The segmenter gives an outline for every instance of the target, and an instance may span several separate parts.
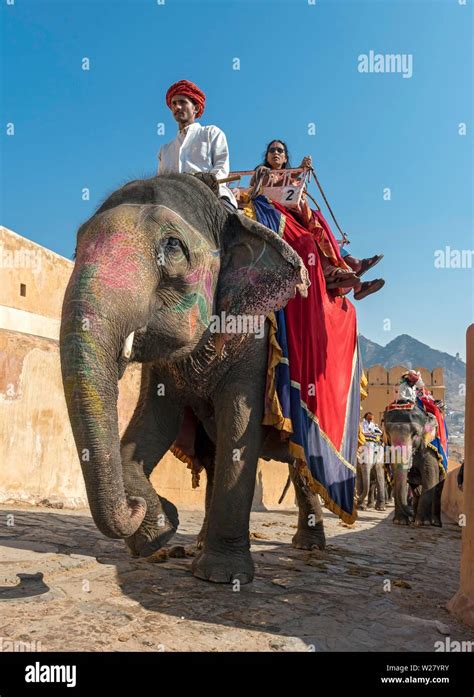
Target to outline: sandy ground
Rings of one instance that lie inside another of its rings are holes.
[[[296,528],[296,512],[252,512],[252,551],[256,566],[255,582],[237,589],[230,585],[215,585],[193,578],[190,568],[202,519],[201,512],[180,511],[181,527],[169,546],[184,545],[187,556],[154,563],[129,557],[123,542],[105,539],[94,526],[88,510],[72,511],[4,505],[0,507],[0,651],[10,651],[14,642],[25,642],[32,650],[51,651],[335,651],[434,651],[438,641],[474,641],[474,631],[456,621],[444,607],[458,587],[461,529],[449,521],[442,529],[397,527],[391,523],[392,508],[385,512],[363,511],[355,525],[349,528],[325,510],[328,547],[325,552],[308,552],[292,549],[290,542]]]

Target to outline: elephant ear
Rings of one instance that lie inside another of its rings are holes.
[[[300,256],[275,232],[241,214],[231,214],[228,218],[228,223],[224,229],[221,247],[221,266],[218,283],[216,308],[219,315],[222,311],[229,315],[266,316],[272,311],[282,307],[299,292],[303,297],[307,297],[307,289],[310,284],[307,270]]]

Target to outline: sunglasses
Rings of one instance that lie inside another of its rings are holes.
[[[279,147],[272,147],[267,151],[270,153],[278,153],[282,154],[285,152],[283,148]]]

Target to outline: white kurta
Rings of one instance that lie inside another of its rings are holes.
[[[222,130],[213,125],[203,126],[198,122],[194,122],[178,133],[174,140],[162,146],[158,154],[159,165],[158,174],[211,172],[218,178],[224,178],[228,176],[230,169],[229,152],[226,137]],[[219,188],[220,196],[227,196],[236,207],[237,205],[234,195],[228,187],[221,184]]]
[[[396,393],[396,398],[400,400],[407,400],[416,403],[417,395],[415,386],[412,386],[403,381],[398,387]]]
[[[370,422],[365,419],[363,419],[362,426],[363,433],[369,435],[378,435],[382,433],[382,432],[375,422],[373,421]]]

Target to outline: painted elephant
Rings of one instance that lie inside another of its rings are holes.
[[[195,451],[207,470],[206,515],[199,539],[201,548],[193,563],[193,575],[213,582],[252,581],[254,571],[249,542],[249,519],[259,457],[288,462],[299,508],[298,527],[292,544],[299,548],[325,547],[321,505],[274,428],[261,426],[267,365],[268,312],[281,307],[299,291],[305,297],[309,283],[306,269],[300,257],[275,233],[240,214],[226,211],[210,188],[197,177],[182,174],[132,181],[113,193],[78,231],[75,267],[64,297],[60,339],[62,376],[69,415],[86,486],[92,516],[99,530],[108,537],[124,539],[133,554],[146,557],[165,544],[178,528],[178,514],[174,505],[156,493],[148,478],[179,434],[185,408],[191,408],[199,419]],[[130,361],[143,363],[139,403],[120,441],[118,430],[117,407],[118,382]],[[261,331],[239,333],[225,322],[217,333],[214,320],[261,317]]]
[[[375,506],[376,510],[385,510],[385,480],[384,449],[383,444],[375,441],[368,441],[359,448],[357,459],[357,506],[359,510],[364,510],[369,507],[373,506],[373,500],[375,497]]]
[[[441,496],[445,476],[440,466],[436,452],[429,444],[436,434],[436,418],[414,405],[412,409],[392,409],[385,412],[384,427],[389,446],[390,460],[394,478],[394,489],[395,509],[393,521],[396,524],[408,524],[413,521],[415,526],[428,525],[441,526]],[[407,503],[407,484],[409,484],[413,494],[413,510]]]

